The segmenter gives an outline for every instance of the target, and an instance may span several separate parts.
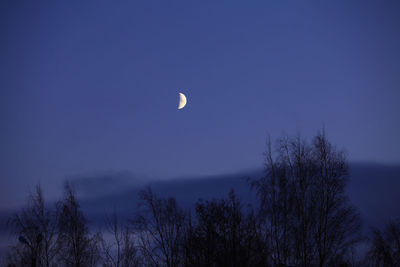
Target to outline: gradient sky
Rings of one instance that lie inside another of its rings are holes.
[[[150,177],[160,178],[227,173],[262,166],[267,132],[274,138],[283,133],[311,136],[324,125],[329,138],[341,148],[345,148],[351,161],[370,161],[384,163],[400,163],[400,1],[80,1],[4,1],[0,4],[0,207],[6,207],[25,197],[26,188],[41,180],[47,187],[58,186],[67,176],[108,171],[127,171]],[[179,92],[185,93],[189,104],[182,110],[177,110]]]

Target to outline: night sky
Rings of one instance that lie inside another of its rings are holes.
[[[26,191],[40,181],[50,194],[59,187],[66,177],[109,171],[127,171],[149,179],[154,177],[165,179],[178,177],[222,174],[262,167],[267,133],[274,139],[284,133],[311,136],[324,126],[330,141],[347,151],[350,162],[400,163],[400,1],[106,1],[7,1],[0,1],[0,209],[16,205],[26,198]],[[184,109],[178,111],[179,91],[187,95],[188,103]]]

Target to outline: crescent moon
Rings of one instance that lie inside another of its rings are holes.
[[[183,93],[179,93],[179,102],[178,109],[181,109],[185,107],[187,103],[187,99],[185,95]]]

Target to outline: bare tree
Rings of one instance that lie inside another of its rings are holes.
[[[140,262],[136,247],[134,241],[133,235],[131,231],[128,226],[120,223],[115,212],[112,217],[106,219],[106,233],[112,234],[109,240],[102,238],[101,243],[104,260],[104,264],[107,266],[120,267],[129,267],[140,266]]]
[[[81,211],[80,206],[76,198],[75,194],[70,185],[66,183],[64,188],[65,192],[64,199],[58,203],[58,209],[60,210],[60,214],[58,222],[58,237],[57,241],[59,252],[58,256],[61,264],[68,266],[80,267],[85,266],[94,266],[98,259],[98,235],[90,236],[86,219]]]
[[[313,142],[310,144],[298,136],[293,138],[283,137],[277,141],[274,151],[269,140],[265,160],[265,177],[250,182],[255,189],[260,200],[260,215],[264,218],[266,230],[269,234],[269,242],[271,260],[275,266],[290,264],[304,266],[317,265],[321,266],[334,265],[345,262],[352,246],[359,241],[360,227],[360,216],[349,203],[345,193],[345,189],[348,179],[348,172],[344,152],[336,150],[334,146],[327,140],[324,131],[314,137]]]
[[[267,150],[264,154],[265,158],[265,176],[257,180],[251,180],[251,186],[256,189],[257,195],[260,201],[260,217],[263,221],[268,238],[269,253],[270,261],[274,266],[287,265],[293,260],[295,240],[292,225],[293,223],[292,218],[295,211],[295,204],[296,196],[293,189],[296,182],[293,176],[297,175],[293,172],[294,166],[292,159],[290,149],[290,140],[286,137],[277,140],[277,148],[275,154],[269,139],[267,143]],[[299,164],[301,162],[301,146],[295,151],[300,153],[296,158]],[[303,218],[299,218],[299,222],[305,225]],[[302,142],[297,145],[302,146]],[[307,185],[303,182],[303,187]]]
[[[138,236],[139,242],[139,247],[146,264],[150,266],[165,266],[170,267],[182,265],[182,252],[183,254],[182,244],[184,235],[183,231],[185,222],[185,213],[178,207],[175,198],[161,199],[157,198],[149,187],[148,189],[140,192],[140,198],[145,209],[144,213],[137,216],[134,221],[134,226]]]
[[[12,216],[9,222],[12,226],[13,232],[18,238],[19,243],[13,246],[11,254],[9,254],[9,264],[13,264],[17,266],[53,266],[55,263],[57,251],[56,241],[57,211],[46,207],[42,191],[40,185],[37,185],[35,192],[29,195],[27,206],[17,213]]]
[[[369,263],[373,266],[385,266],[389,267],[400,266],[400,219],[395,222],[391,222],[386,225],[382,231],[378,229],[374,228],[372,232],[372,238],[370,244],[370,248],[367,254],[367,263]]]
[[[265,244],[258,224],[251,207],[248,207],[247,213],[243,212],[241,202],[236,196],[232,190],[227,199],[215,200],[196,203],[196,216],[195,225],[187,232],[186,245],[190,252],[186,254],[186,262],[188,266],[265,266],[266,262]]]
[[[317,206],[315,210],[316,226],[314,230],[314,234],[319,265],[322,266],[337,264],[341,262],[345,262],[350,250],[356,243],[360,241],[360,232],[361,220],[359,215],[355,208],[348,203],[348,199],[344,192],[348,181],[348,167],[346,161],[345,154],[341,151],[336,151],[336,149],[327,139],[323,131],[314,138],[313,147],[313,162],[316,171],[314,181],[315,187],[313,195],[313,206]]]
[[[60,266],[87,267],[100,265],[120,267],[137,266],[165,266],[169,267],[188,266],[336,266],[350,263],[353,248],[360,240],[360,216],[348,200],[345,191],[348,180],[348,169],[345,154],[330,143],[323,132],[316,135],[311,143],[299,137],[283,137],[277,141],[273,150],[269,140],[265,157],[265,176],[257,180],[249,180],[259,199],[259,212],[254,212],[251,206],[244,206],[232,190],[224,199],[196,202],[194,216],[180,209],[174,198],[158,198],[150,188],[139,193],[142,209],[129,226],[119,222],[116,214],[106,220],[106,233],[90,235],[88,224],[74,192],[69,184],[65,184],[63,198],[53,210],[46,207],[40,187],[30,197],[27,206],[11,218],[10,223],[18,240],[8,257],[8,266]],[[382,232],[375,229],[368,258],[369,262],[378,266],[400,266],[400,223],[391,223]]]

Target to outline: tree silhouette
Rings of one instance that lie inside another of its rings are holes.
[[[41,188],[39,184],[36,188],[35,192],[30,194],[29,197],[26,208],[22,208],[21,212],[14,214],[9,221],[14,234],[18,237],[18,244],[14,245],[11,252],[8,256],[8,264],[11,266],[53,266],[58,250],[56,244],[57,219],[58,215],[57,211],[46,207]]]
[[[175,198],[161,199],[156,196],[150,187],[140,192],[141,205],[146,209],[143,213],[138,215],[133,222],[139,241],[139,248],[145,261],[148,266],[168,266],[166,267],[179,266],[182,264],[183,247],[182,246],[184,234],[184,226],[186,219],[185,213],[178,207]]]
[[[227,199],[215,200],[203,202],[201,201],[196,204],[196,216],[194,221],[187,232],[186,247],[188,250],[186,262],[191,266],[264,266],[266,259],[264,251],[266,249],[262,233],[257,220],[250,206],[247,212],[243,212],[242,204],[232,190]]]
[[[382,266],[392,267],[396,266],[400,266],[400,220],[396,220],[398,221],[388,223],[382,231],[376,228],[372,229],[372,238],[370,244],[370,248],[367,254],[367,262],[369,262],[375,266],[379,267]]]
[[[76,198],[75,194],[70,185],[67,182],[64,187],[64,199],[58,203],[58,208],[60,212],[58,223],[58,234],[57,243],[59,251],[58,256],[61,264],[65,266],[83,267],[84,266],[94,266],[98,260],[98,236],[90,236],[86,220],[80,208],[80,206]]]
[[[349,203],[345,193],[348,171],[344,153],[337,150],[326,138],[323,132],[314,137],[313,142],[309,144],[298,136],[293,138],[283,137],[276,142],[276,150],[272,149],[271,142],[268,141],[265,156],[265,176],[260,179],[250,181],[251,185],[256,190],[260,203],[260,214],[264,219],[266,231],[269,237],[268,241],[271,260],[275,266],[288,265],[310,266],[316,264],[320,266],[336,265],[347,261],[351,248],[360,240],[360,216]]]
[[[255,210],[237,197],[232,189],[227,198],[199,201],[187,213],[180,208],[174,197],[158,198],[149,187],[139,193],[140,206],[130,225],[121,223],[115,214],[106,220],[105,232],[90,234],[89,226],[74,192],[68,182],[64,187],[64,196],[52,209],[46,206],[40,186],[30,196],[27,204],[20,212],[13,215],[9,222],[16,238],[7,259],[8,266],[71,266],[75,267],[108,266],[122,267],[137,266],[165,266],[169,267],[192,266],[238,266],[326,266],[355,265],[351,258],[353,250],[360,240],[360,215],[349,202],[345,192],[348,181],[348,168],[345,154],[330,143],[323,132],[316,135],[310,143],[299,137],[282,137],[273,145],[268,141],[265,156],[265,174],[262,178],[249,181],[257,196],[258,202]],[[400,222],[388,224],[383,231],[374,228],[369,251],[365,263],[377,266],[400,266]]]
[[[135,247],[134,237],[131,230],[127,225],[124,225],[118,221],[118,218],[115,212],[111,218],[107,218],[106,223],[106,233],[108,233],[112,236],[110,240],[101,239],[101,244],[104,261],[104,266],[117,267],[133,267],[140,266],[141,263],[136,246]]]

